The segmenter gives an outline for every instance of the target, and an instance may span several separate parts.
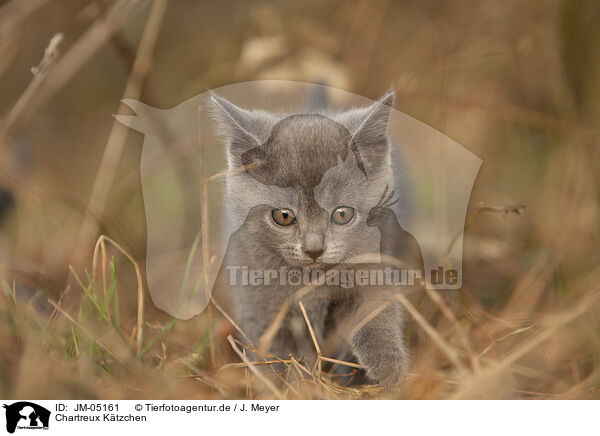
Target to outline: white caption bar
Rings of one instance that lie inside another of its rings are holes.
[[[370,434],[374,432],[389,434],[448,434],[467,435],[548,434],[586,434],[598,431],[597,422],[598,401],[339,401],[67,401],[45,401],[5,400],[0,434],[13,433],[20,436],[36,434],[35,430],[44,430],[43,435],[106,435],[115,430],[119,434],[169,435],[202,434],[283,434],[288,435],[327,434]]]

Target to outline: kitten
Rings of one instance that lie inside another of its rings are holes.
[[[214,94],[210,98],[215,117],[227,137],[227,157],[231,173],[227,181],[227,202],[230,223],[244,223],[232,232],[218,283],[228,287],[234,301],[236,321],[251,340],[257,344],[284,302],[304,286],[277,278],[260,284],[232,283],[232,277],[246,267],[250,270],[295,270],[309,273],[314,270],[382,268],[382,264],[373,263],[357,264],[353,258],[370,253],[381,253],[402,260],[407,267],[422,270],[422,256],[415,239],[400,228],[391,206],[398,203],[391,147],[388,135],[388,126],[395,93],[391,90],[372,106],[345,111],[319,110],[306,114],[278,114],[257,110],[245,110]],[[401,307],[392,297],[399,287],[371,284],[346,288],[334,282],[321,284],[301,298],[324,354],[357,361],[364,368],[367,378],[389,388],[404,377],[408,362],[402,328],[404,315]],[[290,353],[311,360],[315,358],[315,352],[298,304],[293,304],[271,344],[270,352],[286,359]]]

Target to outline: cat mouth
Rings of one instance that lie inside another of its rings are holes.
[[[316,268],[321,267],[325,264],[323,263],[325,262],[321,261],[314,260],[306,266],[309,268]]]
[[[333,266],[338,264],[339,262],[326,261],[326,260],[319,258],[314,260],[310,261],[307,260],[306,262],[302,263],[302,267],[312,269],[326,269]]]
[[[289,263],[295,266],[297,266],[305,268],[310,268],[312,269],[323,266],[326,263],[321,260],[314,259],[302,259],[304,258],[299,259],[295,258],[297,259],[287,259]]]

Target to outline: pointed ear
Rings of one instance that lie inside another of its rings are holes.
[[[218,132],[228,138],[228,153],[230,161],[230,166],[238,166],[242,165],[241,156],[249,150],[260,145],[260,121],[256,114],[238,107],[224,98],[209,91],[209,102],[211,114],[218,124]]]
[[[361,153],[378,153],[387,152],[389,148],[388,140],[387,136],[390,117],[395,97],[395,91],[393,87],[389,87],[391,88],[375,103],[365,110],[356,128],[352,134],[352,144],[360,149]]]

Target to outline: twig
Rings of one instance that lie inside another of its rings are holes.
[[[323,356],[322,355],[321,360],[333,363],[344,366],[346,366],[358,369],[363,369],[363,367],[359,364],[354,363],[333,358]]]
[[[215,368],[216,364],[212,309],[209,304],[211,299],[211,289],[209,289],[209,224],[208,201],[208,184],[204,174],[203,165],[200,165],[200,173],[201,209],[200,213],[201,217],[201,244],[204,290],[206,299],[208,306],[207,310],[209,330],[209,351],[211,363],[211,367]],[[204,160],[204,147],[200,147],[202,154]],[[198,138],[202,136],[199,131]]]
[[[285,299],[271,323],[260,338],[258,348],[263,352],[269,349],[270,345],[278,332],[291,306],[292,302],[297,299],[300,299],[317,289],[315,285],[311,283],[299,289]]]
[[[60,55],[59,46],[63,39],[63,33],[56,33],[50,40],[48,45],[45,50],[42,58],[39,64],[30,69],[34,77],[28,86],[12,108],[4,118],[0,127],[0,137],[4,137],[7,134],[30,100],[36,93],[51,67],[53,66]]]
[[[226,390],[221,387],[217,382],[196,366],[186,360],[182,358],[178,360],[186,367],[194,372],[199,380],[202,381],[218,391],[222,395],[226,397],[229,396],[226,391]]]
[[[497,339],[496,339],[492,342],[479,354],[479,358],[483,357],[486,354],[498,343],[502,341],[507,338],[515,335],[529,330],[535,326],[535,324],[531,324],[531,325],[521,328],[515,330]]]
[[[227,338],[231,346],[234,351],[253,373],[259,379],[275,394],[278,399],[285,399],[285,397],[281,391],[274,386],[272,382],[265,377],[260,371],[255,368],[247,358],[241,351],[237,346],[233,338],[230,334]]]
[[[438,347],[459,370],[461,372],[465,372],[465,368],[457,354],[450,346],[440,335],[425,319],[420,313],[409,301],[402,293],[398,293],[393,297],[400,302],[413,317],[415,320],[423,329]]]
[[[305,307],[302,301],[300,299],[299,303],[304,319],[307,325],[316,351],[318,356],[321,356],[321,350],[317,341],[314,330],[306,312]]]
[[[105,20],[97,22],[84,34],[54,66],[49,72],[41,77],[35,78],[27,89],[22,95],[6,117],[0,131],[6,135],[19,121],[24,122],[25,114],[29,117],[34,115],[40,107],[52,98],[94,54],[100,48],[113,32],[123,25],[125,21],[143,3],[139,0],[121,0],[111,8]],[[44,86],[40,86],[43,82]]]
[[[236,362],[225,364],[215,371],[219,372],[230,369],[234,369],[247,368],[248,364],[256,366],[262,365],[279,364],[285,363],[286,364],[291,364],[291,360],[267,360],[263,361],[248,361],[248,363],[243,362],[239,363]]]
[[[317,377],[320,377],[322,368],[321,357],[322,357],[321,350],[319,345],[313,328],[304,306],[304,305],[300,299],[299,303],[303,316],[309,330],[311,338],[315,348],[317,354],[317,358],[315,364],[313,368],[313,373],[316,369],[317,373]]]
[[[238,325],[225,311],[215,300],[214,298],[210,298],[212,303],[217,309],[233,326],[243,337],[246,341],[254,347],[255,347],[255,345],[252,340],[248,337]]]
[[[465,349],[469,355],[472,367],[475,373],[479,371],[479,363],[472,349],[471,344],[462,326],[459,322],[454,313],[435,290],[424,288],[427,294],[438,307],[444,316],[456,330],[459,337]]]
[[[490,206],[486,206],[482,203],[480,203],[477,209],[471,213],[465,222],[464,228],[466,229],[474,220],[478,215],[484,212],[500,213],[505,215],[514,214],[520,216],[524,215],[526,207],[525,205],[512,205],[500,207]],[[459,230],[453,237],[449,244],[444,257],[447,258],[450,254],[460,236],[464,233],[464,230]]]
[[[81,256],[97,231],[98,227],[97,217],[102,215],[108,195],[127,138],[128,130],[115,119],[112,127],[89,199],[78,235],[73,256],[75,260]],[[132,71],[124,92],[124,96],[135,99],[139,98],[144,80],[149,68],[151,57],[168,2],[168,0],[154,0],[152,7],[144,29]]]

